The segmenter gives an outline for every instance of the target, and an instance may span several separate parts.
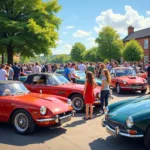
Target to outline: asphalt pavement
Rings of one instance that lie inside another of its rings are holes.
[[[30,135],[25,135],[25,136],[17,134],[13,129],[11,125],[4,124],[0,124],[0,150],[102,150],[146,150],[142,139],[132,139],[121,137],[119,137],[115,138],[111,136],[106,132],[105,128],[101,127],[101,119],[104,117],[99,115],[99,108],[95,108],[94,111],[94,115],[93,119],[86,121],[81,118],[85,115],[82,113],[76,114],[76,116],[72,118],[71,122],[69,122],[60,127],[56,128],[37,128],[36,132],[34,134]],[[128,94],[129,93],[124,93],[123,95],[119,95],[114,92],[114,99],[109,102],[111,103],[125,99],[129,99],[128,98],[141,96],[141,94],[137,92],[132,93]]]

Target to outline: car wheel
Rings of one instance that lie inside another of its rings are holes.
[[[141,90],[141,93],[144,93],[142,94],[146,93],[147,89],[143,90]]]
[[[122,91],[121,90],[120,84],[118,83],[117,82],[116,88],[116,92],[119,94],[121,94]]]
[[[146,132],[145,136],[144,137],[144,143],[147,148],[150,149],[150,126]]]
[[[76,94],[71,97],[72,102],[72,106],[74,109],[75,110],[77,111],[75,112],[82,112],[83,111],[85,106],[82,95],[78,94]]]
[[[23,110],[19,110],[15,111],[12,117],[12,122],[13,126],[15,129],[17,133],[22,134],[29,134],[34,132],[36,124],[35,126],[35,124],[31,116],[27,111]]]

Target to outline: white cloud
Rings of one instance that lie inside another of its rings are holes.
[[[88,32],[81,30],[77,30],[73,35],[74,38],[78,38],[87,37],[91,35],[92,34],[91,30],[90,32]]]
[[[88,43],[85,45],[89,48],[97,46],[96,42],[95,44],[95,38],[91,37],[87,39]]]
[[[66,29],[70,29],[74,28],[74,26],[67,26]]]
[[[134,10],[131,6],[127,6],[126,4],[125,9],[125,14],[123,15],[114,13],[112,9],[111,9],[101,12],[99,16],[95,18],[98,25],[94,27],[94,29],[97,33],[98,32],[105,26],[111,26],[116,29],[121,36],[123,36],[127,35],[127,27],[131,25],[137,30],[145,28],[150,27],[150,17],[145,17],[139,14],[138,11]]]
[[[148,14],[146,15],[150,15],[150,11],[145,12]]]

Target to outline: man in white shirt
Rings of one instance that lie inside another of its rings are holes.
[[[82,60],[79,66],[78,65],[78,70],[85,73],[86,71],[86,67],[83,63]]]
[[[8,76],[8,74],[5,69],[5,65],[1,65],[0,74],[0,80],[7,80]]]
[[[35,63],[35,66],[33,68],[33,73],[41,73],[41,67],[37,64],[39,63]]]

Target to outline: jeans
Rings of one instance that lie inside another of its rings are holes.
[[[101,93],[101,110],[103,110],[104,103],[105,103],[105,107],[109,106],[108,105],[108,100],[110,92],[109,90],[102,90]]]

